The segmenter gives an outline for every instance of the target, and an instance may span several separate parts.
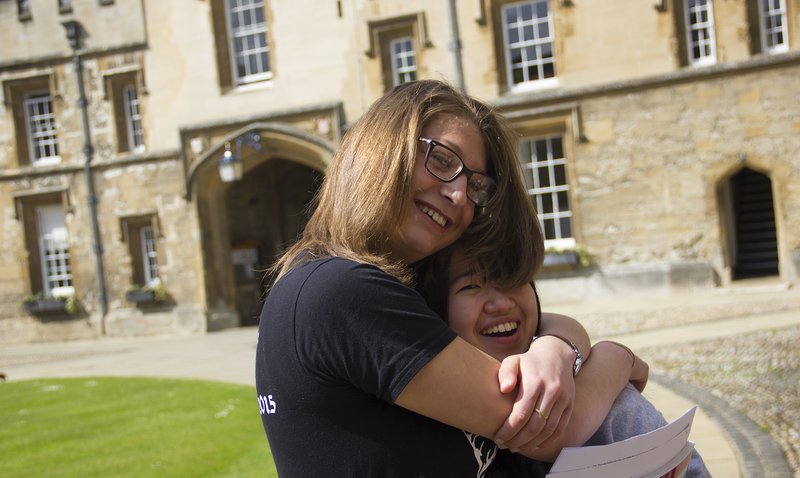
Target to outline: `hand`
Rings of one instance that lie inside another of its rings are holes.
[[[645,389],[649,375],[649,365],[639,357],[635,356],[634,362],[631,371],[631,375],[629,380],[640,393]]]
[[[572,370],[575,356],[573,351],[559,339],[552,337],[540,337],[527,353],[507,357],[501,364],[498,376],[502,393],[510,393],[516,390],[516,398],[511,414],[495,435],[494,439],[501,448],[508,448],[514,451],[532,450],[544,445],[562,433],[570,419],[575,400],[575,386]]]

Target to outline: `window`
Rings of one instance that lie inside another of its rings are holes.
[[[716,50],[714,34],[714,26],[712,6],[711,0],[684,0],[684,14],[687,43],[688,60],[690,65],[703,65],[714,64],[716,61]]]
[[[20,21],[24,21],[31,20],[32,17],[30,7],[30,0],[17,0],[18,18]]]
[[[58,111],[53,101],[53,87],[54,79],[52,75],[39,76],[5,80],[2,85],[7,110],[11,112],[13,117],[14,137],[14,149],[11,154],[16,156],[18,166],[42,165],[58,163],[61,159],[60,155],[61,151],[58,142]]]
[[[137,78],[141,75],[141,71],[127,72],[106,77],[106,88],[110,95],[113,106],[117,140],[117,149],[121,152],[141,152],[145,151],[144,135],[142,121],[141,99],[139,93]]]
[[[72,295],[73,291],[68,235],[65,223],[65,217],[63,207],[59,204],[37,206],[36,211],[39,257],[41,268],[43,291],[45,295],[62,296]]]
[[[63,14],[72,12],[72,1],[70,0],[58,0],[58,4],[59,12]]]
[[[758,0],[758,4],[761,44],[761,48],[763,52],[770,53],[779,52],[788,50],[788,43],[786,21],[787,17],[785,0]]]
[[[534,199],[538,216],[545,238],[545,245],[549,247],[566,248],[576,246],[572,231],[572,213],[569,200],[569,188],[566,169],[566,162],[563,146],[563,139],[560,135],[551,137],[530,139],[521,141],[519,145],[519,155],[524,178],[529,195]]]
[[[402,37],[391,41],[390,46],[391,53],[392,73],[393,85],[395,86],[416,80],[416,61],[412,38],[410,37]]]
[[[220,85],[225,89],[260,81],[271,79],[273,74],[270,58],[270,48],[268,23],[265,15],[266,11],[263,0],[211,0],[212,24],[213,22]]]
[[[27,131],[28,148],[32,164],[36,165],[53,164],[59,162],[55,117],[49,91],[26,93],[23,98],[23,106],[25,114],[25,123]]]
[[[155,246],[155,241],[152,226],[143,226],[140,230],[140,241],[142,249],[141,254],[142,262],[142,266],[144,273],[144,280],[145,284],[152,284],[158,281],[158,277],[157,256]]]
[[[229,38],[233,60],[233,72],[236,84],[246,83],[271,77],[268,52],[267,31],[264,15],[264,6],[262,0],[228,0],[228,10],[227,8]]]
[[[420,75],[420,48],[430,47],[432,45],[428,39],[424,13],[416,13],[401,16],[374,20],[368,22],[369,35],[368,48],[365,53],[368,57],[379,59],[383,82],[383,89],[387,90],[397,85],[418,79]]]
[[[156,284],[159,280],[159,270],[157,249],[158,227],[157,216],[153,214],[126,217],[121,219],[121,224],[123,235],[123,241],[128,243],[132,267],[132,283],[139,286]]]
[[[512,89],[520,85],[543,85],[549,83],[556,78],[554,46],[553,22],[548,0],[508,4],[502,7],[502,27],[506,66],[509,84]]]
[[[141,122],[141,116],[139,106],[139,101],[135,84],[129,84],[124,87],[123,91],[124,113],[125,115],[128,144],[132,150],[137,151],[142,150],[144,146]]]

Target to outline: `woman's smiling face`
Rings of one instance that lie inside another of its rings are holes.
[[[411,199],[404,210],[400,228],[390,242],[391,254],[409,265],[431,255],[456,241],[471,223],[474,215],[474,204],[466,197],[467,177],[463,174],[450,182],[441,181],[426,170],[425,165],[426,144],[421,142],[417,150],[410,188]],[[468,169],[485,173],[487,166],[484,142],[480,132],[473,123],[460,117],[448,114],[440,114],[432,118],[423,129],[421,137],[429,138],[445,145],[457,153]]]
[[[518,354],[527,351],[531,340],[536,330],[538,321],[536,299],[532,286],[528,283],[512,288],[500,289],[485,281],[477,266],[465,261],[459,252],[453,255],[448,272],[449,281],[448,296],[448,322],[450,327],[463,339],[500,361],[512,354]]]

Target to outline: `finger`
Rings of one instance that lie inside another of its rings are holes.
[[[510,448],[518,448],[532,439],[544,425],[543,421],[534,411],[540,395],[540,387],[528,387],[520,386],[513,406],[510,415],[495,435],[495,441],[498,445]]]
[[[498,372],[498,377],[501,393],[510,393],[516,388],[520,369],[520,356],[510,356],[501,362],[500,368]]]
[[[539,436],[535,441],[538,447],[547,447],[559,437],[564,431],[568,425],[572,414],[572,406],[565,406],[567,402],[557,404],[551,412],[546,426],[540,435],[542,438],[546,432],[550,434],[542,440],[538,442]]]

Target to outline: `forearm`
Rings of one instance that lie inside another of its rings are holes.
[[[500,365],[497,361],[461,339],[456,338],[411,380],[397,399],[396,404],[420,414],[455,427],[486,437],[493,437],[495,432],[504,422],[512,411],[514,396],[500,392],[497,380]]]
[[[533,450],[522,450],[526,456],[545,461],[553,461],[564,446],[580,446],[596,432],[611,408],[616,398],[628,382],[630,377],[631,363],[630,357],[624,349],[608,342],[603,342],[594,346],[591,357],[585,364],[575,380],[576,389],[575,404],[571,418],[564,432],[544,447]]]
[[[559,314],[544,312],[541,317],[540,335],[544,335],[548,334],[561,336],[571,341],[577,346],[581,353],[584,360],[588,360],[591,352],[591,343],[588,334],[583,326],[576,320],[570,317]]]

